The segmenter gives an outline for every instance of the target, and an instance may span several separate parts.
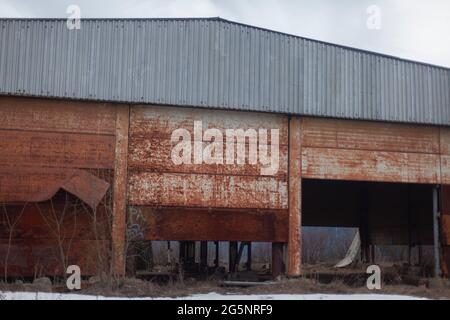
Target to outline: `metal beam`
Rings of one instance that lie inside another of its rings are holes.
[[[125,105],[118,105],[116,113],[116,134],[115,157],[114,173],[113,192],[113,206],[112,229],[112,270],[115,275],[125,275],[125,255],[126,213],[127,191],[127,169],[128,147],[129,123],[129,106]]]
[[[293,276],[297,276],[301,274],[301,201],[301,122],[301,118],[293,117],[289,121],[289,188],[288,192],[289,196],[289,223],[288,246],[288,275]]]

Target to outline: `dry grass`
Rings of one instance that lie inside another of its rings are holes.
[[[204,294],[212,292],[224,294],[242,294],[246,295],[265,294],[312,294],[316,293],[337,294],[394,294],[437,299],[450,299],[450,287],[442,288],[430,288],[424,285],[418,286],[414,286],[401,284],[391,285],[383,285],[381,290],[373,291],[369,290],[364,286],[350,286],[341,280],[335,280],[326,284],[314,279],[301,278],[293,279],[284,279],[271,285],[263,285],[249,288],[229,287],[223,287],[219,281],[208,281],[186,280],[162,285],[147,281],[131,278],[127,278],[120,281],[113,287],[99,283],[93,284],[84,283],[82,290],[76,293],[96,295],[123,297],[180,297],[195,294]],[[38,285],[32,284],[0,284],[0,291],[49,291],[48,288],[43,288]],[[65,292],[61,287],[54,287],[52,291]]]
[[[338,269],[332,268],[328,265],[316,265],[312,266],[304,265],[304,277],[292,279],[285,278],[273,284],[245,288],[237,287],[223,287],[221,279],[197,280],[189,278],[164,284],[132,278],[126,278],[114,281],[113,285],[105,281],[90,282],[86,281],[82,283],[82,290],[77,293],[96,295],[126,297],[180,297],[195,294],[203,294],[213,292],[224,294],[242,294],[246,295],[263,294],[312,294],[316,293],[341,294],[391,294],[406,295],[436,299],[450,299],[450,287],[449,282],[442,281],[436,283],[427,279],[412,275],[401,266],[384,267],[383,279],[384,283],[381,290],[373,291],[367,289],[365,283],[367,276],[364,272],[366,266],[360,266],[353,269]],[[0,284],[0,291],[44,291],[67,292],[64,285],[60,284],[51,288],[43,288],[39,283],[29,284],[19,282],[10,284]],[[409,281],[410,277],[417,281]]]

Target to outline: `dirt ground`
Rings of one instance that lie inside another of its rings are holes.
[[[402,269],[402,265],[384,268],[382,290],[367,290],[366,281],[368,275],[363,272],[364,268],[338,270],[316,265],[316,266],[304,266],[304,276],[297,278],[282,278],[269,284],[250,287],[236,287],[224,286],[222,279],[211,277],[207,279],[200,280],[192,278],[187,278],[163,284],[159,284],[154,281],[143,280],[134,278],[126,278],[109,282],[91,280],[82,282],[82,289],[76,293],[108,296],[129,297],[176,297],[214,292],[224,294],[311,294],[315,293],[344,294],[372,293],[405,295],[437,299],[450,299],[450,282],[446,280],[421,277],[416,273]],[[32,283],[17,281],[13,283],[0,283],[0,291],[21,291],[68,292],[63,283],[55,285],[45,279]]]

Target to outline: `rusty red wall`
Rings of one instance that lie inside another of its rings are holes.
[[[450,185],[450,128],[441,128],[440,133],[441,143],[440,145],[441,159],[442,184],[445,184]]]
[[[308,179],[326,179],[330,180],[424,184],[414,186],[382,184],[372,184],[367,187],[368,196],[366,200],[367,214],[370,221],[369,231],[372,244],[432,244],[432,206],[431,184],[448,183],[450,136],[448,129],[439,127],[360,121],[304,118],[302,130],[302,177]],[[355,184],[344,184],[345,191],[337,189],[330,184],[324,188],[304,191],[308,200],[304,209],[306,224],[321,225],[337,225],[357,227],[361,210],[359,203],[361,185]],[[331,188],[326,203],[318,203],[318,194],[327,192]],[[314,205],[309,205],[310,201],[314,201]]]
[[[115,136],[116,106],[109,104],[88,103],[5,97],[0,97],[0,202],[1,206],[0,219],[0,271],[3,277],[6,269],[9,276],[37,276],[41,274],[62,275],[63,258],[67,264],[79,264],[84,274],[92,274],[96,272],[96,262],[100,247],[109,246],[108,225],[105,195],[109,189],[113,174],[115,151]],[[90,206],[94,206],[97,216],[97,233],[93,232],[93,210]]]
[[[113,208],[97,208],[100,220],[110,219],[107,213],[113,210],[112,221],[100,224],[112,227],[115,271],[122,273],[125,236],[125,209],[129,208],[129,222],[143,221],[145,238],[151,240],[204,240],[290,242],[289,256],[297,260],[301,246],[298,241],[302,214],[302,179],[319,179],[435,184],[450,184],[450,129],[437,127],[324,119],[289,117],[281,115],[186,108],[117,105],[104,103],[74,102],[6,97],[0,97],[0,201],[2,208],[0,231],[0,262],[8,255],[9,271],[23,276],[41,272],[50,274],[62,271],[57,267],[58,245],[46,218],[56,212],[56,217],[61,217],[68,196],[72,204],[94,206],[105,203],[107,189]],[[273,174],[261,174],[261,164],[228,165],[206,164],[175,165],[170,158],[172,147],[171,134],[176,129],[184,128],[192,135],[194,121],[202,121],[203,129],[279,129],[279,170]],[[110,246],[111,230],[100,230],[95,236],[88,229],[89,214],[66,214],[61,230],[69,239],[63,245],[75,248],[68,257],[68,263],[81,263],[87,271],[95,267],[87,261],[95,260],[99,246]],[[299,263],[288,264],[291,275],[299,273]],[[10,224],[16,220],[10,242]],[[392,221],[391,230],[398,228],[396,222]],[[371,210],[386,211],[375,206]],[[387,228],[375,224],[373,228]]]
[[[441,160],[446,158],[440,156],[440,133],[445,131],[437,127],[357,121],[305,118],[302,134],[303,155],[302,160],[303,177],[317,179],[346,180],[387,182],[441,184]],[[449,178],[443,175],[444,180]]]
[[[288,118],[283,116],[254,113],[161,107],[135,106],[131,108],[128,165],[129,188],[128,193],[129,205],[145,207],[142,211],[151,227],[146,234],[147,239],[166,240],[227,240],[286,241],[288,224],[286,212],[288,207],[287,174]],[[214,128],[222,131],[225,140],[225,129],[279,129],[280,159],[279,169],[274,175],[261,175],[261,166],[246,164],[241,165],[213,164],[189,164],[175,165],[171,158],[171,151],[175,144],[171,142],[172,132],[177,129],[186,129],[194,140],[193,128],[195,121],[202,121],[203,129]]]

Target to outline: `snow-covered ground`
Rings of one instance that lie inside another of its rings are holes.
[[[241,295],[209,293],[210,294],[200,294],[176,298],[178,300],[422,300],[422,298],[398,295],[372,294],[283,294],[261,295]],[[75,294],[45,293],[39,292],[0,292],[0,300],[172,300],[175,298],[136,298],[110,297]]]

